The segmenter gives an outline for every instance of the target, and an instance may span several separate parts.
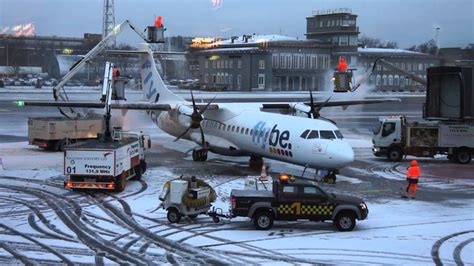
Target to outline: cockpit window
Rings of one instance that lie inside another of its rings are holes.
[[[339,139],[343,139],[343,135],[342,134],[339,130],[336,130],[334,131],[337,138]]]
[[[321,138],[324,139],[334,139],[336,138],[333,132],[334,131],[323,130],[321,131],[320,132]]]
[[[319,132],[316,130],[312,130],[308,136],[307,140],[308,139],[314,139],[319,138]]]
[[[307,136],[310,131],[309,129],[307,130],[305,130],[300,136],[301,138],[306,139]]]

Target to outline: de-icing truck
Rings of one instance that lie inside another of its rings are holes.
[[[114,133],[114,136],[121,134],[121,137],[117,137],[112,141],[105,142],[99,139],[72,145],[65,148],[64,155],[64,174],[70,178],[64,182],[64,187],[75,189],[97,189],[114,190],[119,192],[124,190],[127,180],[132,179],[139,179],[146,170],[145,152],[145,144],[150,147],[149,137],[140,133],[124,132]]]

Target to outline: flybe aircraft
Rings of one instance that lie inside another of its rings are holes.
[[[139,49],[141,74],[145,102],[131,103],[119,103],[111,104],[110,109],[124,109],[147,110],[158,127],[167,133],[175,137],[175,141],[183,139],[197,143],[192,150],[192,157],[194,161],[206,161],[208,152],[230,156],[250,156],[250,166],[261,165],[263,157],[326,171],[329,175],[333,175],[341,168],[354,161],[354,153],[350,144],[346,141],[335,123],[319,116],[319,110],[324,106],[343,106],[391,101],[395,99],[315,102],[311,93],[310,102],[304,103],[277,102],[273,103],[215,103],[211,100],[206,104],[201,103],[197,104],[191,92],[191,102],[185,100],[168,89],[158,73],[153,56],[153,53],[147,44],[141,44]],[[54,106],[101,107],[96,104],[65,102],[55,102]],[[308,117],[286,115],[267,111],[271,109],[298,112]],[[30,102],[25,105],[47,105]]]

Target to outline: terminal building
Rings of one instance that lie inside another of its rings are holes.
[[[338,62],[340,57],[344,57],[350,68],[357,68],[356,77],[359,72],[363,73],[372,66],[375,60],[380,57],[409,73],[425,77],[427,67],[439,65],[441,60],[436,56],[399,49],[371,48],[361,47],[358,41],[359,31],[357,24],[357,17],[349,8],[318,11],[306,18],[306,40],[300,40],[286,36],[274,35],[245,35],[222,41],[218,41],[201,49],[191,49],[190,53],[195,63],[190,65],[194,70],[194,77],[200,79],[204,89],[247,91],[261,90],[282,91],[319,90],[331,90],[332,86],[331,81],[332,73]],[[404,73],[378,65],[367,83],[378,90],[423,90],[422,86],[413,81]]]
[[[94,34],[86,33],[83,38],[62,37],[26,36],[21,36],[17,37],[6,34],[0,34],[0,64],[4,73],[0,74],[5,74],[18,75],[18,69],[38,69],[43,73],[48,73],[50,77],[59,77],[61,71],[57,56],[64,55],[64,56],[79,55],[84,55],[98,43],[102,38],[100,34]]]

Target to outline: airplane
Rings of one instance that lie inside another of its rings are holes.
[[[194,161],[207,161],[208,152],[229,156],[250,156],[249,165],[253,167],[260,167],[263,163],[263,158],[267,158],[325,171],[325,178],[334,178],[339,169],[346,166],[354,161],[354,153],[351,146],[345,139],[334,122],[320,116],[319,111],[326,106],[342,106],[398,101],[398,99],[375,99],[346,101],[333,101],[315,102],[310,91],[310,103],[273,102],[267,103],[213,103],[213,98],[207,103],[197,103],[191,90],[191,103],[168,89],[157,70],[152,51],[146,43],[139,45],[139,51],[133,51],[139,54],[139,58],[144,98],[146,102],[124,103],[110,103],[110,109],[135,110],[146,110],[156,125],[165,132],[175,137],[175,141],[182,139],[194,142],[199,145],[192,149],[192,157]],[[98,108],[104,108],[104,103],[72,102],[48,102],[30,101],[23,104],[33,106],[81,107]],[[268,110],[285,110],[289,112],[299,112],[307,117],[293,116],[272,112]]]

